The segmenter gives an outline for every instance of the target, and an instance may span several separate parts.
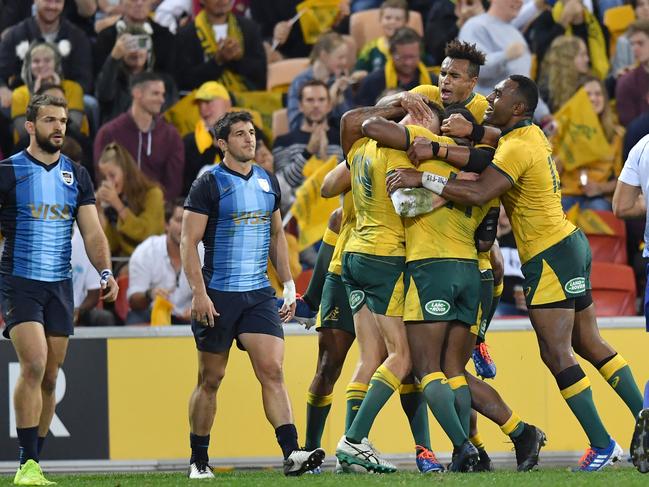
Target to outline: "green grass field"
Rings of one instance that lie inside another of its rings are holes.
[[[48,475],[48,479],[56,482],[61,486],[114,487],[133,487],[148,486],[163,487],[174,486],[207,485],[246,487],[271,485],[275,487],[292,486],[344,487],[381,486],[403,485],[414,486],[424,486],[437,485],[445,487],[464,486],[476,487],[487,486],[521,487],[591,486],[624,487],[649,485],[649,474],[643,475],[631,468],[618,468],[590,474],[576,474],[564,469],[544,469],[527,473],[519,473],[503,470],[491,473],[469,474],[441,474],[424,476],[413,472],[402,472],[390,475],[336,475],[325,473],[316,476],[306,475],[299,478],[286,478],[278,471],[244,471],[217,473],[215,481],[190,481],[181,473],[92,474],[72,475]],[[5,476],[0,480],[0,485],[11,485],[12,478]]]

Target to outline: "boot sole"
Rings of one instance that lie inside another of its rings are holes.
[[[285,476],[299,476],[322,465],[325,455],[324,451],[320,449],[317,449],[309,456],[307,460],[303,462],[299,469],[294,471],[285,472]]]
[[[649,409],[643,409],[639,414],[635,427],[631,447],[631,456],[633,464],[641,473],[649,473]]]
[[[388,467],[373,463],[364,461],[356,457],[357,456],[350,455],[344,452],[336,451],[336,456],[341,464],[354,465],[358,465],[364,468],[369,471],[377,473],[393,473],[398,470],[395,468]]]

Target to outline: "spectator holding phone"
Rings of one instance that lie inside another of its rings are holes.
[[[151,71],[155,63],[152,38],[141,24],[133,24],[126,27],[124,31],[120,33],[110,54],[106,59],[97,77],[96,84],[96,97],[100,103],[103,123],[110,121],[128,109],[132,101],[129,83],[131,76],[146,71]],[[174,103],[178,97],[176,86],[172,77],[161,73],[165,86],[165,103],[162,109],[163,111]]]
[[[144,31],[152,40],[152,63],[149,69],[154,69],[158,72],[172,73],[175,61],[175,38],[168,29],[151,20],[153,0],[121,0],[121,8],[122,14],[115,24],[102,30],[98,35],[94,52],[94,72],[99,73],[108,57],[114,54],[114,48],[119,39],[120,35],[127,31],[135,25]],[[141,48],[146,47],[143,42]]]

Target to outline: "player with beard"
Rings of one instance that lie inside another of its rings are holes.
[[[92,183],[86,170],[61,154],[68,119],[66,101],[46,95],[33,97],[27,109],[25,128],[30,137],[29,147],[0,163],[0,226],[6,241],[0,264],[1,282],[0,287],[3,315],[6,325],[2,336],[11,339],[20,363],[20,375],[13,394],[18,441],[20,446],[20,467],[14,479],[15,485],[48,485],[53,483],[46,480],[38,463],[40,451],[54,414],[56,379],[66,354],[69,336],[73,334],[73,294],[71,274],[71,241],[73,224],[76,218],[90,260],[100,274],[104,300],[114,301],[119,289],[112,275],[109,248],[98,219]]]
[[[540,128],[532,123],[532,116],[538,102],[538,89],[535,83],[525,76],[513,75],[498,84],[488,98],[489,108],[485,114],[485,121],[503,131],[492,162],[475,181],[453,180],[429,173],[406,170],[395,172],[390,176],[387,186],[392,191],[400,187],[422,186],[452,202],[467,205],[480,205],[499,195],[512,225],[522,263],[526,301],[532,325],[538,338],[541,357],[555,379],[563,397],[586,433],[590,443],[576,470],[597,471],[620,459],[624,451],[610,436],[601,421],[593,400],[590,382],[573,354],[573,350],[593,364],[635,415],[642,409],[642,397],[627,363],[599,334],[590,289],[591,252],[585,235],[567,220],[561,205],[560,179],[552,157],[551,147]]]
[[[340,162],[343,158],[339,130],[328,122],[331,111],[331,104],[330,93],[325,82],[318,80],[309,80],[300,88],[299,97],[299,108],[304,117],[299,128],[276,138],[273,148],[273,155],[275,162],[276,175],[282,186],[283,197],[282,206],[283,210],[288,210],[293,200],[294,192],[305,182],[304,171],[306,165],[317,164],[317,160],[324,161],[334,154]]]
[[[236,339],[238,346],[247,352],[261,387],[265,413],[273,427],[284,456],[284,474],[299,475],[320,466],[324,458],[324,450],[304,451],[298,447],[298,438],[283,374],[284,345],[282,323],[290,320],[294,315],[296,291],[289,269],[288,250],[279,209],[281,194],[275,177],[253,162],[256,145],[255,129],[250,114],[245,111],[225,114],[215,126],[215,137],[224,157],[223,162],[208,171],[194,182],[186,201],[181,236],[181,255],[183,267],[192,290],[192,329],[198,351],[199,370],[197,387],[192,394],[189,407],[191,456],[189,474],[190,479],[214,478],[208,463],[208,449],[216,406],[216,394],[224,375],[232,342]],[[269,257],[283,285],[284,303],[278,314],[274,291],[267,277],[267,265]],[[204,265],[202,270],[197,247],[201,239],[205,247]]]

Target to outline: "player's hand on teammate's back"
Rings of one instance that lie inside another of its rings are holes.
[[[456,113],[451,115],[443,121],[441,128],[444,135],[448,136],[465,138],[470,136],[473,130],[473,124],[460,114]]]
[[[431,141],[424,137],[415,137],[414,141],[411,144],[407,151],[408,156],[413,165],[418,166],[422,162],[426,160],[432,159],[434,156]]]
[[[119,290],[119,287],[116,281],[112,275],[109,275],[105,281],[102,280],[101,285],[102,292],[101,295],[101,299],[107,302],[114,302],[117,298]]]
[[[212,301],[206,293],[194,294],[191,308],[192,318],[202,325],[205,326],[214,327],[215,323],[215,317],[221,316],[216,310]]]
[[[422,187],[422,173],[415,169],[398,169],[390,174],[386,179],[386,187],[389,195],[391,194],[396,190],[400,188],[407,188]]]

